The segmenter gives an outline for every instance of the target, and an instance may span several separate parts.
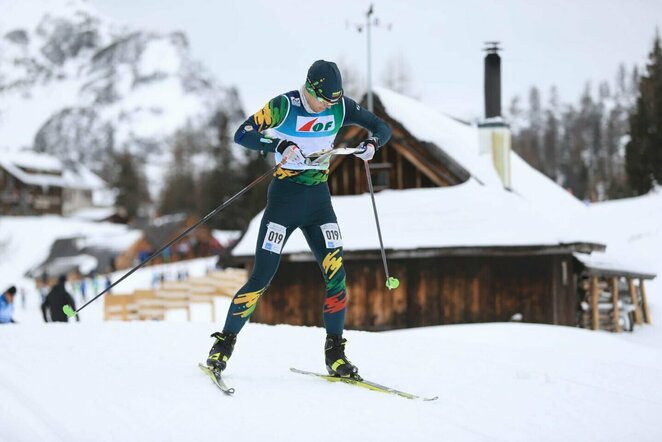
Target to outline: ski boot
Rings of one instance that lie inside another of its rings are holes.
[[[327,335],[325,343],[325,358],[327,371],[332,376],[347,378],[351,378],[357,380],[361,380],[361,378],[358,374],[358,368],[351,363],[346,356],[344,350],[347,341],[340,335]]]
[[[210,336],[216,338],[216,339],[209,353],[206,363],[208,367],[220,374],[227,366],[227,362],[232,354],[237,336],[236,334],[215,332]]]

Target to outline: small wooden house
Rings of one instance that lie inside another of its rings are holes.
[[[74,169],[66,169],[59,160],[49,155],[25,151],[19,152],[5,152],[0,155],[0,214],[11,215],[30,215],[49,214],[68,215],[82,208],[88,208],[94,206],[93,193],[105,189],[105,184],[100,178],[84,167],[79,165]]]
[[[582,203],[511,152],[509,127],[501,117],[500,64],[497,45],[488,47],[485,62],[485,118],[477,127],[447,116],[416,100],[377,87],[374,99],[374,113],[389,124],[394,134],[369,163],[369,171],[356,156],[336,157],[331,165],[329,183],[344,243],[343,263],[347,274],[348,309],[347,328],[378,330],[446,324],[511,320],[581,327],[588,265],[580,257],[605,251],[605,245],[594,241],[589,232],[576,229],[575,221],[583,219],[587,209]],[[254,322],[322,326],[323,277],[302,235],[295,231],[283,249],[279,271],[253,314]],[[233,253],[251,266],[259,224],[255,218]],[[388,263],[388,275],[383,263],[365,174],[371,174]],[[351,127],[340,132],[335,147],[356,146],[369,135],[361,128]],[[618,323],[622,304],[616,294],[612,299],[612,318]],[[623,269],[611,265],[613,285],[628,277]],[[400,287],[390,292],[385,285],[387,276],[399,277]],[[595,326],[600,306],[596,300],[590,310]],[[599,296],[597,276],[593,276],[593,300]],[[655,276],[641,273],[639,286],[643,289],[643,279]]]
[[[142,233],[139,239],[135,242],[123,253],[117,256],[114,263],[118,269],[133,267],[146,259],[161,247],[181,234],[198,221],[196,217],[185,214],[176,214],[163,216],[152,221],[148,225],[141,227]],[[193,231],[176,242],[151,261],[154,264],[173,262],[195,258],[217,255],[224,248],[214,236],[211,230],[204,224],[198,227]]]
[[[62,210],[65,184],[62,165],[57,159],[44,155],[23,152],[21,153],[5,153],[0,156],[0,213],[7,215],[61,214]]]

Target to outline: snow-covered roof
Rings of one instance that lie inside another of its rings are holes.
[[[491,157],[487,155],[479,156],[479,138],[476,126],[466,124],[440,113],[436,110],[414,99],[382,87],[376,87],[374,91],[384,107],[387,114],[403,125],[406,130],[419,140],[431,143],[437,146],[461,165],[474,177],[486,184],[501,186],[500,180],[492,164]]]
[[[384,190],[375,195],[385,248],[399,250],[470,247],[556,246],[566,244],[586,242],[584,237],[555,223],[538,212],[535,207],[522,197],[499,187],[482,186],[475,181],[470,180],[462,184],[450,187],[400,190]],[[374,250],[379,247],[370,195],[366,193],[358,196],[336,196],[332,198],[334,207],[342,233],[345,251]],[[251,221],[247,232],[232,253],[238,256],[253,254],[262,212]],[[290,238],[282,253],[308,252],[309,247],[298,229]]]
[[[625,271],[635,274],[654,275],[660,271],[660,260],[659,256],[662,244],[662,187],[658,187],[645,195],[636,197],[590,204],[587,209],[587,216],[582,219],[584,229],[607,244],[607,249],[605,253],[589,257],[583,256],[577,257],[589,268],[606,272],[615,271]]]
[[[20,151],[13,151],[4,148],[0,156],[0,166],[23,183],[36,186],[62,187],[70,189],[91,190],[100,190],[107,187],[103,180],[86,167],[81,164],[76,165],[75,169],[65,168],[59,159],[51,155],[24,150]]]
[[[101,190],[107,188],[106,182],[88,168],[81,164],[77,164],[75,169],[64,169],[63,176],[67,188],[85,190]]]
[[[625,253],[621,252],[616,254],[608,249],[605,253],[592,254],[590,255],[575,253],[574,256],[592,272],[599,275],[607,275],[620,276],[627,275],[628,277],[650,279],[656,277],[656,272],[653,266],[641,259],[639,255],[632,250]]]
[[[212,236],[218,241],[220,245],[227,248],[235,243],[241,236],[242,232],[238,230],[212,230]]]
[[[69,217],[85,221],[102,221],[107,219],[114,215],[118,211],[113,207],[90,207],[88,208],[83,208],[75,211],[70,214]]]
[[[66,182],[62,175],[63,167],[60,161],[56,158],[49,155],[26,151],[12,152],[4,150],[0,156],[0,166],[19,180],[26,184],[38,186],[66,187]]]
[[[468,171],[475,179],[488,186],[503,186],[494,168],[491,155],[481,155],[479,147],[479,135],[477,126],[464,123],[441,113],[421,102],[381,87],[374,88],[377,95],[389,116],[402,124],[406,130],[419,140],[434,144]],[[528,164],[516,152],[511,152],[511,173],[512,189],[533,203],[542,202],[538,207],[543,210],[552,207],[556,213],[559,207],[563,207],[563,211],[585,210],[583,203],[543,174]]]
[[[62,173],[63,169],[62,163],[55,157],[45,154],[24,150],[13,152],[9,151],[3,152],[0,161],[12,163],[14,165],[22,168],[38,170],[38,171],[47,172]]]

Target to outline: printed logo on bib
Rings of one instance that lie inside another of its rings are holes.
[[[297,116],[297,121],[296,125],[297,129],[297,132],[325,132],[332,131],[335,127],[335,121],[333,115],[326,115],[328,116],[312,117],[307,117]]]
[[[343,241],[340,233],[339,226],[335,223],[328,223],[320,226],[326,244],[326,248],[337,248],[343,246]]]
[[[262,249],[270,251],[275,253],[280,254],[283,246],[286,234],[286,227],[272,222],[267,223],[267,230],[263,244]]]

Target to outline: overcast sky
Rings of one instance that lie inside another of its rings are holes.
[[[484,41],[499,40],[504,48],[502,56],[503,107],[515,95],[526,96],[531,85],[538,85],[546,99],[550,85],[557,84],[563,102],[576,102],[587,81],[613,80],[619,63],[644,66],[656,30],[662,23],[662,0],[507,0],[419,1],[374,0],[374,11],[382,26],[372,29],[373,83],[380,84],[390,60],[403,59],[411,72],[412,94],[442,111],[465,118],[483,116],[483,45]],[[301,86],[309,64],[322,57],[349,65],[362,77],[366,77],[366,34],[357,32],[354,25],[364,21],[370,0],[299,1],[247,0],[236,1],[202,0],[90,0],[100,12],[117,22],[141,28],[162,31],[183,30],[189,36],[193,56],[204,63],[225,84],[238,86],[247,112],[254,112],[273,96]]]

